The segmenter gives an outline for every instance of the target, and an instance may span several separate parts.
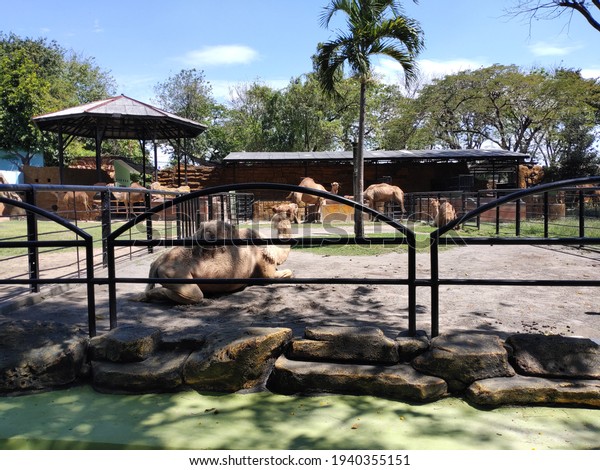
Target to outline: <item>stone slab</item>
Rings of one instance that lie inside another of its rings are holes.
[[[358,395],[368,395],[391,398],[413,402],[427,402],[441,398],[447,394],[447,385],[445,381],[439,378],[424,375],[414,370],[410,365],[398,364],[390,366],[329,363],[321,363],[291,360],[282,356],[276,362],[272,373],[267,383],[269,389],[278,393],[294,394],[335,393]]]
[[[126,363],[119,363],[104,361],[92,361],[92,384],[95,389],[103,392],[120,393],[147,393],[171,391],[181,386],[183,382],[182,375],[183,365],[188,356],[178,353],[167,352],[154,354],[142,361]]]
[[[460,391],[469,386],[472,382],[486,378],[508,376],[513,376],[515,373],[508,361],[508,353],[504,347],[504,343],[498,336],[472,333],[459,333],[438,336],[431,341],[430,350],[415,358],[411,363],[415,368],[423,373],[443,378],[447,381],[451,391]]]
[[[132,362],[143,361],[156,351],[160,343],[161,333],[158,328],[151,327],[147,327],[140,325],[127,325],[115,328],[107,333],[93,338],[90,342],[89,354],[91,360],[103,360],[115,362]]]
[[[292,342],[286,354],[291,359],[298,360],[336,362],[368,364],[394,364],[399,362],[398,346],[396,342],[386,337],[379,328],[369,327],[347,327],[323,326],[321,327],[310,327],[305,329],[305,339],[297,339]]]
[[[276,357],[280,355],[292,336],[292,330],[288,328],[248,328],[240,330],[225,332],[217,332],[209,337],[204,348],[191,354],[184,365],[184,382],[197,390],[208,391],[233,392],[258,386],[264,382]]]
[[[0,327],[0,393],[17,393],[62,387],[75,383],[80,377],[84,370],[88,339],[87,333],[78,328],[51,321],[18,320],[1,322]]]
[[[592,380],[565,380],[534,377],[515,376],[510,378],[491,378],[474,382],[467,390],[465,396],[467,400],[475,404],[495,407],[507,405],[562,405],[600,407],[600,381]]]
[[[561,377],[579,379],[600,379],[600,345],[589,339],[583,338],[554,335],[530,334],[519,334],[508,337],[506,343],[511,352],[511,362],[518,373],[525,375],[552,377]]]

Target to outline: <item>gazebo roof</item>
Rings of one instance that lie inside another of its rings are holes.
[[[86,104],[39,116],[33,118],[34,122],[40,130],[81,137],[97,138],[100,132],[100,139],[126,139],[137,140],[191,138],[195,137],[205,131],[207,126],[188,119],[183,118],[155,107],[128,97],[124,95],[114,97]]]

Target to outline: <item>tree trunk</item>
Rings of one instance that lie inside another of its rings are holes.
[[[354,156],[354,200],[361,205],[363,202],[364,180],[364,157],[363,153],[364,149],[365,118],[366,100],[366,82],[361,79],[360,94],[359,117],[358,140],[358,147]],[[355,225],[355,237],[363,237],[364,233],[363,212],[355,211],[354,221]]]

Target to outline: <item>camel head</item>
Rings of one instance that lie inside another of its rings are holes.
[[[197,231],[192,235],[192,239],[198,241],[214,242],[218,240],[225,240],[239,238],[239,234],[237,228],[228,223],[221,221],[213,220],[201,223]],[[215,250],[220,248],[223,249],[222,246],[197,245],[192,249],[195,256],[206,250]]]

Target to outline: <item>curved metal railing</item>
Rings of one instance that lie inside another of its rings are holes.
[[[405,226],[373,209],[346,198],[323,191],[293,185],[272,183],[242,183],[214,187],[185,194],[151,209],[135,217],[114,231],[107,237],[109,306],[111,328],[117,327],[117,308],[116,285],[120,283],[138,283],[159,282],[164,284],[173,283],[198,283],[199,279],[192,280],[179,278],[165,279],[139,278],[127,278],[117,277],[113,254],[117,246],[191,246],[195,244],[211,245],[216,244],[236,245],[252,244],[257,245],[276,244],[307,247],[312,246],[338,245],[352,243],[360,245],[389,244],[406,244],[408,248],[408,276],[402,279],[378,278],[361,279],[353,278],[345,278],[241,279],[203,279],[201,283],[261,285],[280,283],[289,283],[369,284],[408,285],[409,334],[414,335],[416,331],[416,240],[414,232]],[[282,240],[278,238],[217,240],[213,242],[200,242],[188,239],[170,240],[163,239],[139,240],[120,239],[120,237],[137,225],[150,219],[158,213],[196,198],[229,191],[250,191],[254,190],[265,190],[291,192],[299,192],[323,198],[352,207],[356,211],[369,214],[396,230],[394,237],[342,237],[338,234],[334,237],[293,238]]]
[[[487,211],[495,209],[511,202],[518,201],[528,196],[580,185],[594,183],[600,183],[600,176],[565,180],[541,185],[518,191],[485,204],[447,223],[430,234],[430,250],[431,278],[427,284],[431,287],[431,334],[436,337],[439,333],[439,286],[444,285],[458,285],[462,286],[477,285],[518,286],[600,286],[600,278],[593,280],[568,280],[546,279],[530,280],[508,279],[444,278],[440,278],[439,259],[439,248],[441,243],[463,245],[600,245],[600,237],[588,237],[584,236],[572,237],[476,237],[447,236],[455,227],[475,218]],[[517,213],[519,208],[517,204]]]

